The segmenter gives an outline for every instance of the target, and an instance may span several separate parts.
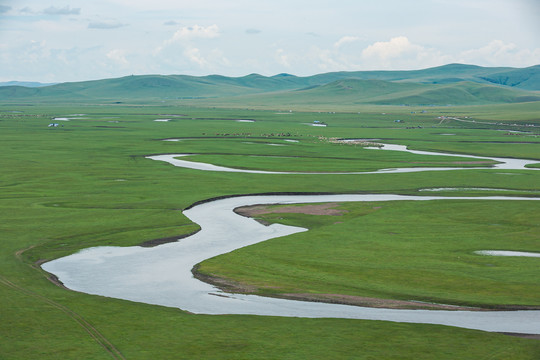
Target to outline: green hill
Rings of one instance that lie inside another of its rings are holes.
[[[43,102],[99,101],[108,102],[159,101],[175,99],[226,98],[263,94],[255,97],[260,100],[279,101],[283,104],[321,102],[388,104],[479,104],[503,102],[507,103],[539,100],[540,80],[540,65],[522,69],[508,68],[490,68],[459,64],[450,64],[445,66],[413,71],[370,71],[325,73],[306,77],[299,77],[288,74],[280,74],[270,77],[254,74],[241,77],[229,77],[218,75],[212,75],[200,77],[181,75],[148,75],[79,82],[64,83],[41,87],[5,86],[0,87],[0,101]]]
[[[314,86],[299,90],[227,98],[220,101],[257,105],[272,104],[276,106],[310,105],[331,104],[340,105],[363,104],[390,105],[477,105],[503,103],[512,103],[540,101],[540,93],[497,86],[464,81],[455,83],[443,84],[430,84],[410,82],[396,82],[377,80],[346,79],[319,86]]]
[[[495,84],[508,86],[515,87],[528,90],[539,90],[540,78],[540,65],[535,66],[522,69],[514,69],[507,71],[503,71],[493,74],[482,77],[482,79]]]
[[[492,85],[487,85],[471,82],[460,82],[442,85],[423,85],[407,94],[399,93],[390,94],[380,98],[370,99],[368,102],[376,104],[386,104],[397,105],[404,104],[427,105],[472,105],[483,104],[506,103],[512,103],[536,101],[540,101],[540,93],[534,93],[526,91],[509,88],[504,88]]]
[[[323,84],[342,79],[380,80],[398,82],[411,82],[441,84],[467,81],[483,83],[494,83],[498,85],[502,85],[521,88],[528,90],[540,90],[540,65],[522,69],[518,69],[506,67],[482,67],[473,65],[457,64],[449,64],[442,66],[420,70],[402,71],[370,71],[348,72],[338,72],[321,74],[310,77],[309,82],[314,83]],[[528,82],[522,83],[517,81],[504,83],[497,80],[497,77],[507,73],[516,76],[519,74],[528,74]]]
[[[300,90],[254,96],[252,98],[256,98],[273,103],[287,105],[310,103],[316,104],[323,103],[349,104],[360,103],[366,103],[375,98],[394,95],[395,94],[407,94],[415,91],[419,91],[426,85],[415,83],[402,83],[377,80],[368,80],[347,79],[335,81],[321,86],[315,86]]]
[[[201,98],[231,96],[272,91],[294,89],[305,85],[274,77],[266,77],[256,74],[243,77],[235,78],[216,75],[200,77],[181,75],[155,75],[129,76],[120,78],[58,84],[39,88],[28,88],[20,86],[8,86],[0,87],[0,99],[7,100],[61,100],[65,101],[76,100],[80,101],[89,100],[116,101],[173,99],[188,98]]]

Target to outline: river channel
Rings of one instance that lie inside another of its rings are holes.
[[[423,151],[407,149],[404,145],[382,144],[380,148],[367,148],[375,151],[384,150],[408,152],[413,154],[424,155],[433,155],[457,157],[467,157],[473,159],[481,160],[496,161],[497,163],[492,166],[476,167],[462,168],[464,167],[414,167],[383,169],[374,171],[356,172],[283,172],[241,169],[226,167],[205,163],[178,159],[187,156],[193,156],[197,154],[168,154],[149,156],[146,157],[153,160],[163,161],[178,167],[207,171],[230,172],[264,174],[311,174],[315,175],[324,174],[353,175],[366,174],[423,172],[428,171],[438,171],[482,169],[515,170],[527,169],[532,170],[540,170],[540,169],[526,168],[527,165],[537,163],[540,161],[509,158],[487,157]]]
[[[265,226],[252,219],[240,216],[232,211],[236,208],[245,205],[362,201],[438,201],[462,199],[471,200],[471,197],[410,196],[386,194],[363,195],[353,194],[337,195],[285,195],[232,197],[203,203],[183,212],[192,221],[200,225],[202,231],[181,240],[151,248],[135,247],[96,247],[83,250],[78,253],[42,264],[43,269],[57,276],[66,287],[75,291],[145,303],[178,308],[197,314],[245,314],[271,316],[322,318],[346,318],[446,325],[487,331],[532,334],[540,334],[540,311],[463,311],[386,309],[269,298],[251,295],[225,293],[213,286],[195,279],[191,272],[193,266],[206,259],[266,240],[301,232],[307,229],[276,224]],[[491,196],[474,198],[489,201],[499,200],[510,201],[514,200],[535,201],[540,198]],[[517,160],[513,167],[501,159],[487,158],[501,162],[503,169],[523,168],[527,160]]]

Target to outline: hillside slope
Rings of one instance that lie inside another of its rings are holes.
[[[476,104],[504,102],[538,101],[540,86],[540,65],[522,69],[508,68],[488,68],[470,65],[450,64],[445,66],[413,71],[370,71],[325,73],[306,77],[300,77],[288,74],[280,74],[270,77],[254,74],[241,77],[230,77],[215,75],[199,77],[183,75],[147,75],[79,82],[64,83],[41,87],[5,86],[0,87],[0,101],[44,101],[48,102],[93,101],[116,102],[143,101],[158,101],[176,99],[211,98],[225,98],[261,94],[267,94],[271,99],[278,100],[281,96],[286,103],[294,99],[298,101],[319,101],[323,96],[341,102],[387,104]]]
[[[534,66],[522,69],[515,69],[499,72],[481,77],[482,79],[495,84],[509,86],[529,90],[539,90],[540,78],[540,65]]]
[[[408,82],[394,82],[378,80],[368,80],[346,79],[319,86],[315,86],[300,90],[235,97],[223,99],[229,102],[242,103],[254,105],[272,104],[278,106],[333,104],[349,105],[356,104],[399,105],[479,105],[503,103],[519,103],[540,101],[540,92],[533,92],[529,91],[464,81],[456,83],[442,84],[431,84]]]

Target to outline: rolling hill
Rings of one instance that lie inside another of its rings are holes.
[[[109,102],[156,101],[187,99],[244,97],[278,101],[284,104],[328,101],[355,104],[415,104],[452,105],[527,102],[540,100],[540,65],[521,69],[511,68],[490,68],[459,64],[450,64],[445,66],[411,71],[378,71],[336,72],[300,77],[285,73],[269,77],[256,74],[239,77],[212,75],[199,77],[183,75],[147,75],[78,82],[64,83],[41,87],[5,86],[0,87],[0,101],[33,102],[85,102],[96,101]]]
[[[506,71],[503,71],[481,77],[482,79],[495,84],[509,86],[529,90],[539,90],[540,78],[540,65],[535,66],[522,69],[514,69]]]
[[[378,80],[369,80],[347,79],[332,82],[328,84],[292,91],[268,93],[215,99],[214,103],[220,100],[220,104],[231,103],[259,106],[270,104],[277,106],[312,105],[328,104],[341,105],[358,105],[362,104],[385,105],[421,105],[425,106],[434,105],[480,105],[504,103],[519,103],[540,101],[540,92],[529,91],[465,81],[445,84],[429,84],[409,82],[394,82]]]

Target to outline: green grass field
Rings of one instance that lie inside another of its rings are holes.
[[[538,251],[538,238],[540,219],[537,214],[538,203],[523,201],[503,202],[458,200],[442,201],[426,202],[345,203],[334,208],[345,212],[339,216],[274,213],[260,216],[260,220],[307,227],[310,231],[248,247],[203,262],[198,271],[208,274],[219,274],[259,289],[256,293],[274,295],[293,293],[314,294],[339,294],[401,300],[415,300],[437,303],[486,307],[536,306],[540,305],[537,258],[491,257],[476,255],[474,251],[488,249],[526,251]]]
[[[185,359],[378,359],[382,358],[447,359],[536,359],[540,353],[539,341],[441,326],[333,319],[295,319],[249,316],[209,316],[188,314],[183,311],[72,292],[53,285],[38,264],[95,245],[133,246],[150,240],[188,234],[199,229],[180,213],[194,202],[218,196],[273,192],[381,193],[422,194],[425,188],[465,188],[440,195],[503,195],[537,196],[540,172],[532,170],[462,170],[455,172],[361,175],[268,175],[221,173],[182,169],[143,157],[150,154],[193,153],[193,160],[273,171],[303,167],[312,171],[370,169],[452,162],[459,158],[429,158],[383,151],[373,153],[355,146],[329,143],[329,138],[360,138],[405,145],[416,149],[535,159],[540,162],[539,128],[524,125],[540,124],[535,103],[518,105],[430,108],[424,113],[418,108],[367,105],[334,113],[331,106],[324,112],[284,112],[270,103],[271,110],[198,107],[195,99],[142,105],[26,104],[11,102],[0,103],[0,188],[0,299],[0,359],[25,359],[178,358]],[[312,227],[311,231],[249,247],[203,263],[208,272],[259,285],[263,294],[284,291],[334,293],[402,299],[407,298],[484,306],[517,305],[539,306],[536,259],[484,258],[470,252],[492,246],[538,252],[538,204],[511,201],[493,204],[455,201],[424,204],[390,203],[376,210],[377,204],[342,204],[348,212],[338,220],[333,217],[281,214],[279,221]],[[498,125],[441,121],[438,116],[469,115]],[[324,128],[305,125],[317,120],[329,125]],[[447,234],[443,239],[432,239],[439,233]],[[253,123],[236,122],[240,119],[253,119]],[[160,141],[171,138],[181,139],[176,142]],[[381,256],[394,261],[379,262]],[[332,262],[325,255],[332,250]],[[272,142],[287,146],[268,146]]]

